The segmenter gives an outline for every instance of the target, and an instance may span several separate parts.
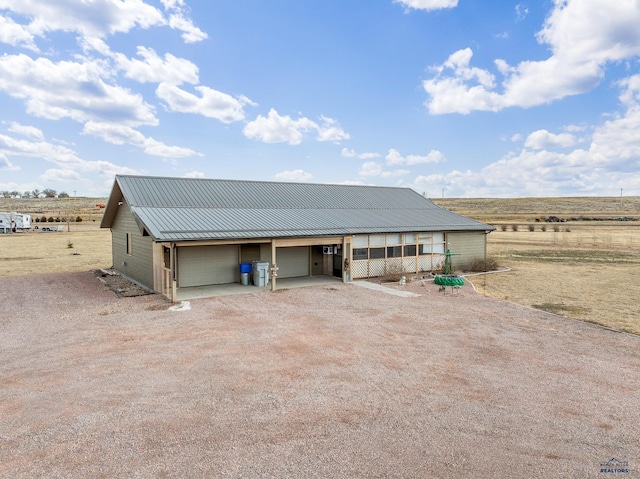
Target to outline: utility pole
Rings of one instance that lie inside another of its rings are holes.
[[[620,192],[620,206],[622,209],[623,205],[623,190],[621,187]]]

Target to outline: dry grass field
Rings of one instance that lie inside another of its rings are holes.
[[[620,221],[621,217],[640,220],[640,197],[621,198],[533,198],[503,199],[445,199],[433,201],[448,209],[494,225],[498,228],[488,236],[488,255],[510,271],[469,277],[477,290],[491,296],[570,317],[597,323],[619,330],[640,334],[640,307],[636,299],[640,296],[640,221]],[[0,276],[80,271],[111,267],[111,243],[110,232],[98,229],[102,211],[95,205],[106,202],[105,198],[71,198],[66,200],[50,199],[0,199],[0,211],[18,211],[40,217],[82,218],[82,222],[60,223],[64,231],[52,233],[36,231],[0,236]],[[551,216],[574,220],[561,223],[539,223],[535,219]]]
[[[433,201],[448,209],[494,225],[497,229],[488,236],[487,254],[510,271],[470,277],[477,290],[491,296],[570,317],[601,324],[614,329],[640,334],[640,306],[637,300],[640,295],[640,203],[640,197],[622,198],[569,198],[473,199],[446,199]],[[554,216],[570,221],[559,223],[540,223],[535,218]]]

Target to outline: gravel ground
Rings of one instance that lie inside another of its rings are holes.
[[[478,295],[467,285],[457,294],[441,294],[432,283],[405,285],[419,297],[401,297],[343,284],[195,300],[176,311],[157,295],[119,298],[91,272],[0,278],[0,478],[293,477],[430,477],[455,478],[640,477],[640,338]],[[601,464],[614,458],[627,464],[630,473],[600,473]]]

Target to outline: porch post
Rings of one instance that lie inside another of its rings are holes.
[[[276,240],[272,238],[271,245],[271,266],[270,270],[271,278],[271,291],[276,291],[276,282],[277,272],[272,268],[277,264],[276,251]]]

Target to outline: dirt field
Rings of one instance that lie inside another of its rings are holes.
[[[0,478],[68,477],[115,478],[210,477],[338,478],[342,477],[545,478],[640,477],[640,375],[640,338],[479,295],[466,286],[457,294],[442,294],[430,283],[405,286],[420,296],[403,298],[344,284],[191,301],[189,310],[175,311],[156,295],[118,299],[89,272],[0,277],[0,303],[9,314],[0,315]],[[599,474],[614,457],[626,465],[629,474]]]

